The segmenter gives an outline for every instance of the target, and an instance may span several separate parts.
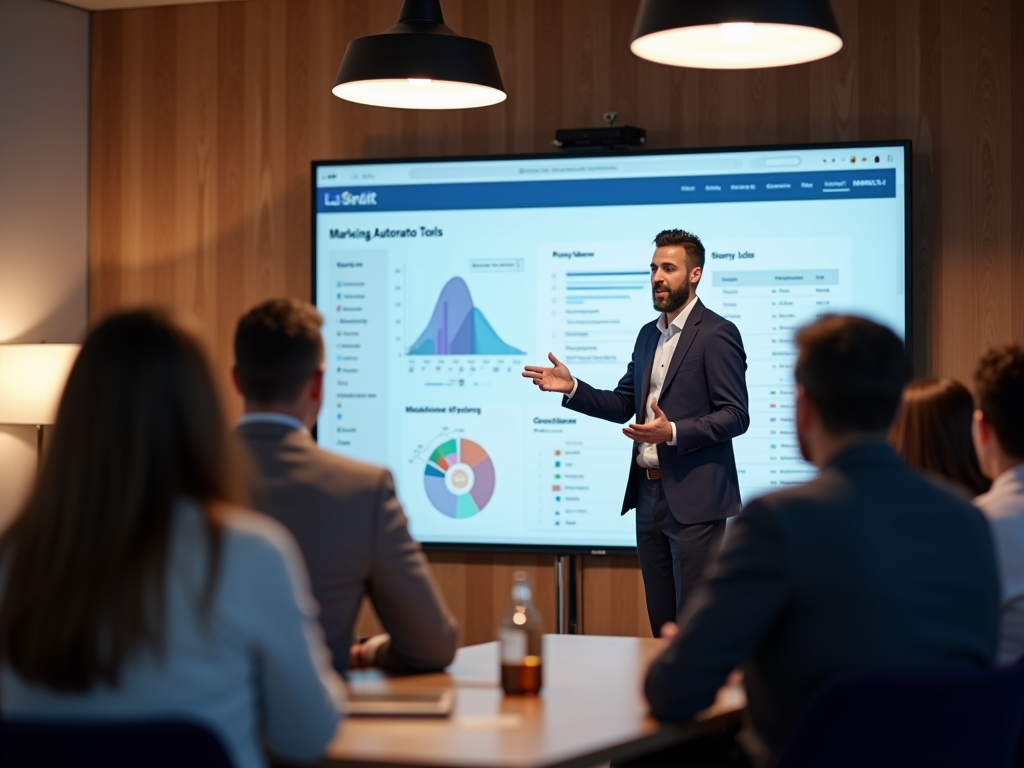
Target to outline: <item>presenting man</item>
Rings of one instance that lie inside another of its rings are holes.
[[[457,627],[431,577],[429,565],[418,543],[411,538],[389,471],[321,451],[308,431],[316,421],[323,398],[324,351],[320,331],[323,319],[311,304],[291,299],[274,299],[258,305],[239,320],[235,337],[235,384],[245,400],[245,413],[236,430],[253,454],[262,477],[253,492],[255,507],[282,522],[296,537],[309,570],[313,595],[320,604],[320,618],[336,669],[342,671],[351,666],[376,666],[398,671],[425,671],[441,669],[451,662],[457,646]],[[368,595],[387,633],[353,645],[354,627],[363,596]]]
[[[635,507],[638,553],[652,631],[656,637],[665,623],[675,621],[723,537],[726,518],[740,512],[738,478],[731,440],[745,432],[749,423],[744,350],[737,327],[705,307],[695,294],[706,256],[700,238],[679,229],[659,232],[650,268],[654,307],[662,316],[641,328],[628,369],[614,391],[602,391],[572,377],[567,367],[549,353],[553,367],[527,366],[522,374],[543,390],[564,393],[563,406],[581,413],[619,423],[635,418],[622,432],[634,441],[622,514]]]
[[[889,330],[866,319],[849,316],[827,316],[798,332],[795,423],[802,454],[820,469],[819,477],[803,485],[764,496],[747,504],[704,583],[696,591],[673,640],[649,668],[645,690],[653,716],[665,720],[686,720],[710,704],[732,670],[742,664],[750,719],[740,738],[748,756],[759,766],[770,764],[811,695],[834,675],[854,669],[967,670],[991,666],[996,655],[999,585],[991,539],[984,518],[967,501],[908,469],[885,440],[910,371],[901,340]],[[684,751],[649,762],[687,764]]]

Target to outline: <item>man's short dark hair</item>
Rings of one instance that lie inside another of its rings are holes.
[[[901,398],[901,393],[910,378],[910,367],[903,342],[889,329],[863,317],[844,315],[827,315],[798,331],[796,339],[799,354],[795,369],[795,378],[818,409],[824,427],[833,434],[847,434],[855,432],[885,432],[891,425]]]
[[[320,332],[323,316],[310,303],[291,298],[276,298],[264,302],[251,309],[238,322],[234,342],[235,359],[239,386],[245,399],[258,403],[290,403],[296,400],[312,374],[323,362],[324,350]]]
[[[975,394],[977,406],[992,425],[999,442],[1005,452],[1015,458],[1024,458],[1024,349],[1016,343],[988,350],[982,357],[975,372]]]
[[[654,243],[657,248],[668,246],[681,246],[685,249],[689,269],[691,270],[696,267],[703,269],[705,262],[705,249],[699,237],[689,232],[679,229],[671,229],[660,232],[654,239]]]

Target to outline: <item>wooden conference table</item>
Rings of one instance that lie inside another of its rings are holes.
[[[404,689],[453,687],[455,708],[449,718],[346,718],[327,750],[324,766],[400,766],[411,768],[450,766],[457,768],[581,768],[656,750],[738,719],[747,705],[742,687],[722,688],[714,704],[692,723],[683,725],[662,725],[649,717],[641,686],[649,661],[658,653],[662,642],[652,639],[575,635],[547,635],[544,639],[544,686],[540,697],[504,696],[499,683],[498,646],[496,642],[460,648],[452,666],[444,673],[389,678],[375,672],[353,672],[349,683],[356,690]]]

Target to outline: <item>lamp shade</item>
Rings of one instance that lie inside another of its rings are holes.
[[[667,65],[717,69],[741,69],[771,67],[798,64],[830,56],[842,48],[843,42],[828,0],[642,0],[635,22],[631,50],[641,58]]]
[[[438,0],[405,0],[398,23],[381,34],[358,38],[349,42],[332,91],[338,97],[354,102],[377,106],[418,109],[457,109],[492,105],[505,100],[506,95],[492,47],[488,43],[459,36],[444,24]]]
[[[12,345],[0,345],[0,424],[46,425],[54,423],[58,406],[66,381],[80,348],[78,344],[16,344]]]

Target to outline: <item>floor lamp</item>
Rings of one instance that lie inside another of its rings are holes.
[[[68,376],[79,351],[80,344],[11,344],[0,346],[0,424],[13,425],[34,425],[36,429],[37,462],[41,465],[43,444],[43,426],[53,424],[56,418],[57,408]]]

